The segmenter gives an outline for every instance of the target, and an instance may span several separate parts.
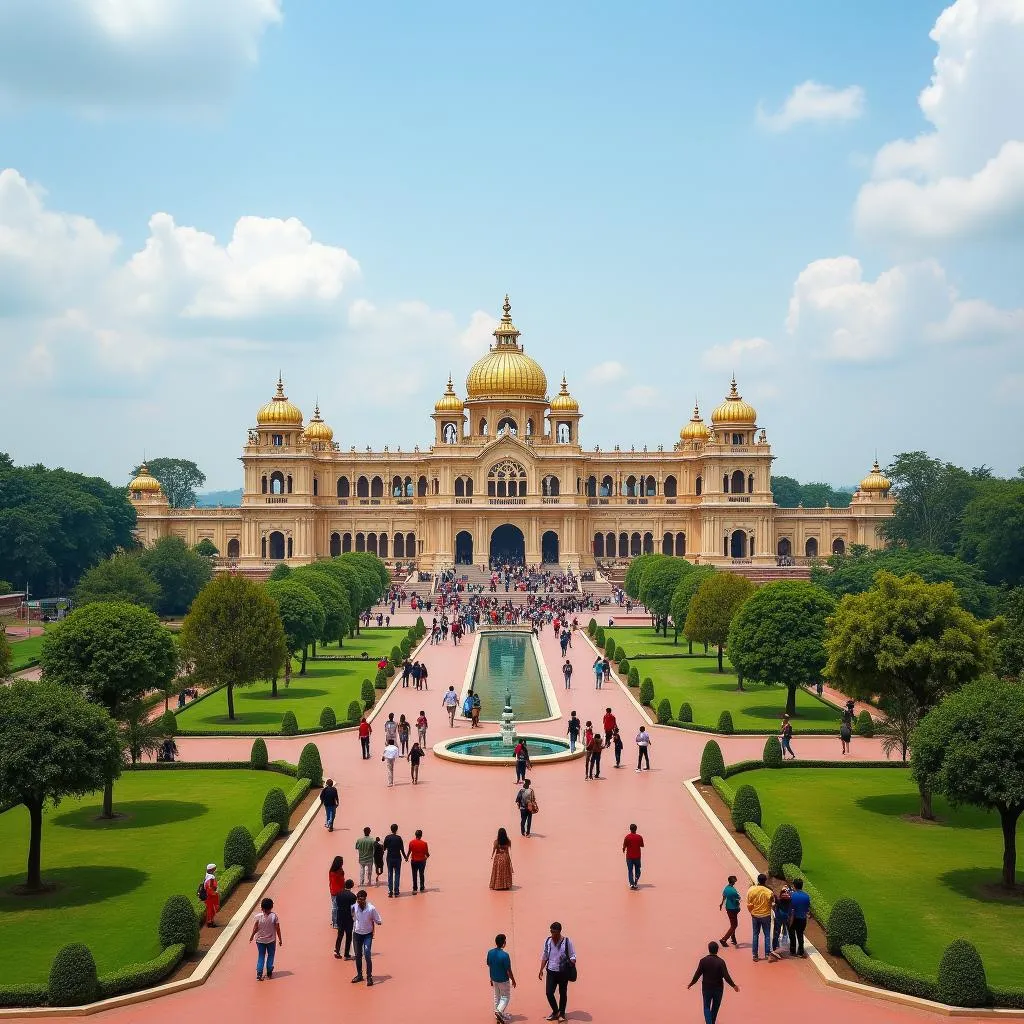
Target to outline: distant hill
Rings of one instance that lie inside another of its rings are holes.
[[[226,490],[206,492],[197,494],[196,500],[197,506],[202,507],[218,506],[233,507],[240,506],[242,497],[242,488],[232,490]]]

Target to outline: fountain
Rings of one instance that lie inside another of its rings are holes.
[[[516,737],[511,695],[507,693],[504,707],[501,718],[500,730],[502,741],[502,745],[512,749],[516,743]]]

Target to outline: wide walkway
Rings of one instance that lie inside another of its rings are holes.
[[[596,692],[589,668],[596,654],[581,634],[570,654],[576,670],[572,692],[563,690],[557,645],[549,628],[541,637],[563,717],[536,730],[561,735],[570,710],[596,722],[609,704],[617,715],[626,741],[624,768],[615,771],[606,753],[600,781],[585,782],[582,761],[539,767],[533,773],[540,809],[531,840],[519,838],[513,769],[463,766],[427,757],[415,788],[400,764],[394,789],[385,788],[378,724],[371,761],[360,760],[356,736],[344,733],[318,739],[327,773],[340,781],[342,803],[337,831],[330,835],[317,823],[303,838],[271,889],[285,934],[274,981],[255,982],[254,947],[237,940],[204,987],[102,1015],[102,1020],[180,1024],[181,1020],[229,1021],[412,1020],[421,1024],[493,1021],[484,957],[496,932],[506,932],[518,984],[510,1010],[515,1021],[540,1021],[549,1012],[537,974],[541,947],[551,920],[559,919],[578,949],[579,983],[570,987],[569,1019],[596,1022],[702,1020],[699,989],[684,991],[696,961],[724,930],[718,895],[728,873],[743,874],[680,783],[694,774],[706,736],[655,728],[651,772],[635,773],[634,734],[641,718],[617,684]],[[431,848],[426,894],[412,897],[407,867],[400,899],[388,900],[384,886],[370,891],[384,921],[375,941],[375,988],[352,985],[353,964],[334,959],[326,875],[332,856],[340,853],[355,872],[354,842],[365,824],[382,837],[393,821],[407,840],[421,827]],[[827,988],[808,961],[752,964],[749,945],[726,953],[741,993],[727,992],[720,1021],[902,1022],[928,1020],[930,1014]],[[460,690],[472,644],[425,648],[432,690],[396,689],[381,709],[413,716],[423,708],[430,719],[429,744],[450,734],[439,700],[449,681]],[[488,890],[491,842],[502,824],[513,838],[514,891],[499,893]],[[647,843],[640,891],[628,890],[621,843],[630,822],[636,822]],[[182,739],[179,746],[187,759],[247,756],[250,740]],[[764,739],[739,737],[723,740],[727,761],[760,754]],[[799,737],[798,753],[809,757],[836,756],[837,739]],[[268,741],[271,757],[296,757],[303,739]],[[855,756],[877,757],[876,743],[855,738]],[[459,720],[454,733],[467,734],[469,725]],[[749,943],[748,921],[741,937]]]

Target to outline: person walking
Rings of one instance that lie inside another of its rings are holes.
[[[566,1021],[568,986],[570,980],[575,980],[576,970],[576,951],[570,938],[562,934],[561,922],[555,921],[550,926],[550,935],[544,941],[538,978],[544,980],[546,975],[545,993],[552,1012],[545,1020],[552,1021]]]
[[[526,777],[527,771],[531,764],[529,752],[526,743],[524,739],[520,738],[514,750],[516,778],[516,784],[520,783],[524,781]]]
[[[375,842],[371,835],[371,830],[368,826],[363,828],[363,834],[355,843],[355,848],[357,852],[360,873],[359,878],[359,885],[371,885],[374,860],[374,852]]]
[[[400,893],[400,884],[401,868],[403,860],[408,861],[409,856],[402,838],[398,833],[398,824],[392,824],[390,828],[390,834],[385,837],[383,844],[387,868],[388,888],[388,898],[398,897]]]
[[[780,938],[788,943],[790,936],[790,924],[792,916],[791,890],[788,884],[784,884],[777,895],[773,910],[772,943],[771,947],[773,952],[777,952],[780,945]]]
[[[570,753],[574,753],[580,735],[581,723],[574,710],[573,710],[568,721],[567,735],[568,735],[570,747]]]
[[[401,684],[403,688],[407,688],[409,685],[409,681],[411,673],[411,663],[408,658],[404,659],[402,667]]]
[[[606,707],[602,721],[605,737],[605,745],[610,746],[612,742],[612,738],[617,725],[616,718],[612,711],[612,707]]]
[[[729,984],[737,994],[740,990],[731,977],[726,963],[718,954],[719,944],[712,940],[708,945],[708,955],[701,959],[687,988],[691,988],[701,979],[705,1024],[715,1024],[724,994],[724,984]]]
[[[411,726],[403,713],[400,717],[397,730],[401,756],[407,756],[409,749],[409,744],[411,732]]]
[[[210,928],[216,927],[215,917],[220,905],[219,889],[216,875],[217,867],[215,863],[208,863],[204,880],[200,888],[202,893],[202,900],[206,908],[205,921],[206,926]]]
[[[804,890],[804,880],[798,877],[794,879],[791,897],[790,950],[791,955],[806,957],[804,949],[804,935],[810,910],[811,900],[808,894]]]
[[[588,746],[589,758],[587,779],[601,779],[600,772],[601,755],[603,748],[603,741],[601,735],[595,732]]]
[[[397,742],[398,728],[398,724],[396,723],[394,713],[390,712],[384,724],[384,736],[386,744],[394,744]]]
[[[416,690],[420,689],[421,673],[422,669],[420,664],[417,660],[412,666],[411,673],[413,681],[413,685]],[[435,641],[433,632],[432,631],[430,643],[433,644]]]
[[[329,892],[331,903],[331,928],[338,928],[338,908],[337,897],[344,890],[345,877],[343,866],[343,858],[337,854],[333,859],[329,869],[328,879],[329,883]]]
[[[274,903],[271,898],[263,898],[260,905],[261,911],[254,919],[249,941],[256,941],[258,953],[256,975],[258,981],[263,981],[265,966],[267,979],[273,978],[276,948],[284,945],[278,915],[273,911]]]
[[[417,785],[418,781],[420,762],[424,756],[424,752],[420,746],[419,742],[415,742],[407,756],[410,766],[410,774],[413,785]]]
[[[478,693],[473,692],[472,696],[470,716],[471,716],[471,728],[480,728],[481,699]]]
[[[393,741],[389,741],[383,750],[381,760],[385,764],[386,774],[386,782],[388,787],[393,787],[394,783],[394,765],[395,761],[400,755],[399,748]]]
[[[429,690],[428,679],[428,669],[426,663],[421,663],[420,668],[420,681],[419,688],[422,690]]]
[[[638,827],[635,823],[629,825],[629,831],[623,840],[622,849],[625,854],[628,880],[630,889],[637,890],[641,872],[641,851],[645,845],[643,837],[638,832]]]
[[[611,678],[611,669],[610,660],[606,657],[602,657],[602,682]]]
[[[319,799],[324,808],[325,816],[325,826],[329,832],[333,832],[334,828],[334,822],[340,801],[339,793],[334,784],[333,779],[328,778],[320,794]]]
[[[512,876],[513,872],[510,855],[511,842],[505,828],[498,828],[497,836],[492,846],[492,863],[489,889],[500,891],[512,889]]]
[[[764,873],[757,875],[757,883],[748,890],[746,900],[748,911],[751,915],[753,932],[752,941],[752,954],[754,963],[759,961],[759,939],[763,933],[766,959],[779,960],[778,956],[771,948],[771,916],[775,897],[771,889],[766,886],[767,877]]]
[[[592,667],[595,677],[595,689],[602,689],[604,670],[602,658],[598,655]]]
[[[521,834],[526,837],[530,836],[532,828],[532,818],[538,809],[535,793],[529,778],[523,780],[523,787],[518,791],[515,801],[520,810],[521,828]]]
[[[614,752],[615,762],[614,768],[621,768],[621,757],[624,746],[619,729],[617,727],[613,730],[612,741],[612,747]]]
[[[342,959],[341,948],[342,941],[344,938],[344,960],[350,960],[353,937],[353,924],[352,909],[356,901],[353,879],[348,878],[337,898],[337,930],[334,953],[336,959]]]
[[[650,735],[645,724],[642,724],[635,740],[638,750],[638,758],[636,771],[641,771],[642,766],[646,764],[646,770],[650,770],[649,748],[652,742]]]
[[[739,921],[739,913],[741,904],[739,891],[735,887],[738,876],[730,875],[727,880],[727,884],[723,889],[719,910],[725,909],[730,926],[729,930],[720,940],[722,948],[728,948],[730,938],[734,947],[738,947],[736,932]]]
[[[370,738],[372,729],[365,716],[362,716],[358,728],[358,734],[360,743],[362,759],[370,759]]]
[[[430,855],[428,844],[423,838],[423,830],[417,829],[414,837],[408,845],[408,860],[411,866],[412,878],[412,891],[414,896],[420,891],[425,892],[425,866]]]
[[[495,938],[495,947],[488,952],[485,959],[493,994],[493,1007],[496,1024],[505,1024],[508,1019],[505,1014],[510,1002],[512,988],[517,987],[509,954],[505,951],[506,935],[500,932]]]
[[[448,715],[450,727],[454,727],[454,723],[459,701],[454,685],[450,685],[448,689],[444,694],[442,700],[442,706]]]
[[[385,852],[383,843],[379,837],[375,837],[373,850],[375,879],[374,880],[374,885],[380,885],[380,879],[384,872],[385,860]]]
[[[356,902],[352,909],[355,953],[357,972],[351,983],[359,983],[364,980],[363,969],[363,961],[365,956],[366,968],[366,986],[373,986],[372,961],[372,945],[376,927],[382,926],[382,921],[379,913],[374,905],[368,901],[365,889],[360,889],[356,895]]]
[[[427,736],[428,722],[425,711],[421,710],[416,720],[416,724],[418,740],[420,746],[425,751],[427,743]]]
[[[788,714],[784,714],[782,722],[780,739],[784,757],[787,753],[791,759],[795,759],[795,754],[792,749],[791,743],[793,732],[793,727]]]
[[[852,718],[845,711],[841,720],[840,731],[841,749],[844,756],[850,753],[850,747],[852,739]]]
[[[559,638],[561,648],[562,656],[565,657],[569,644],[570,636],[568,630],[563,629]]]

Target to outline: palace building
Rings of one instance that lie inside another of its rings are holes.
[[[770,484],[773,451],[755,409],[739,395],[735,379],[706,424],[696,406],[675,442],[650,451],[583,449],[580,408],[564,380],[552,398],[543,368],[523,350],[507,297],[493,346],[471,367],[462,399],[450,380],[433,408],[433,442],[409,451],[344,448],[317,408],[308,423],[278,379],[276,393],[258,412],[242,452],[244,491],[240,508],[170,509],[159,483],[144,466],[129,486],[142,544],[173,534],[192,546],[207,537],[238,570],[259,574],[281,559],[297,565],[355,549],[432,572],[457,564],[485,564],[493,553],[580,571],[654,551],[725,566],[772,566],[846,551],[852,543],[880,548],[879,525],[894,511],[889,483],[875,462],[847,508],[781,508],[774,505]]]

